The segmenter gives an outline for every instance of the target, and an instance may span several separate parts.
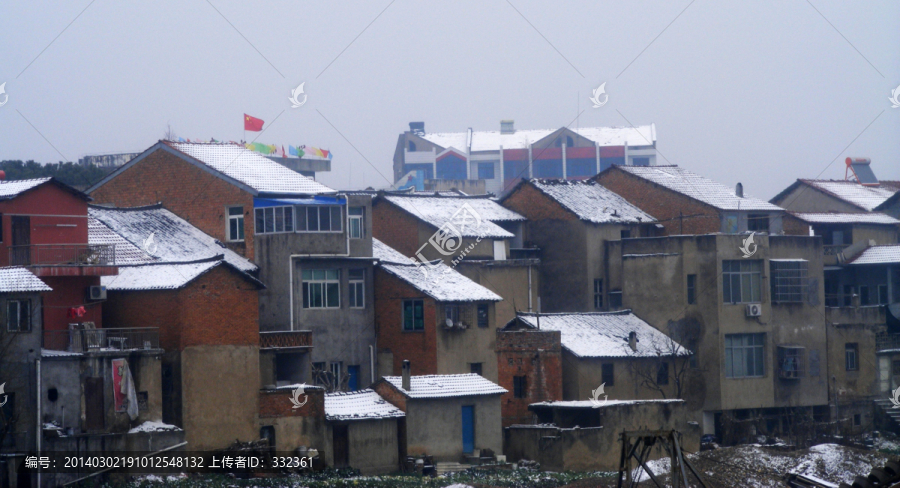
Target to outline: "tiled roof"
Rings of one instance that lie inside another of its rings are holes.
[[[410,381],[411,391],[407,391],[402,388],[402,376],[386,376],[382,378],[411,399],[442,398],[447,397],[474,396],[502,394],[508,391],[478,374],[448,374],[446,375],[427,375],[411,376]]]
[[[131,265],[144,264],[158,261],[158,258],[149,255],[137,246],[133,244],[98,220],[92,217],[88,217],[89,241],[90,244],[105,245],[113,245],[115,250],[114,263],[117,265]]]
[[[655,357],[659,355],[690,354],[688,350],[676,343],[663,333],[627,310],[616,312],[570,313],[540,314],[539,320],[537,314],[519,313],[517,319],[532,327],[543,330],[560,331],[562,346],[576,356],[590,358],[617,357]],[[628,340],[631,332],[635,332],[637,339],[636,350],[632,350]]]
[[[865,186],[854,181],[838,180],[824,180],[800,179],[800,181],[836,198],[844,201],[867,211],[871,211],[896,193],[897,189],[893,187],[881,186],[877,187],[869,186]]]
[[[894,244],[890,245],[879,245],[870,247],[865,250],[850,262],[851,265],[880,264],[896,264],[900,263],[900,244]]]
[[[231,143],[187,143],[164,141],[163,143],[199,161],[216,171],[244,184],[260,193],[293,194],[314,194],[335,193],[336,191],[273,161],[253,151],[248,150],[242,145]]]
[[[89,207],[89,215],[135,246],[154,257],[156,262],[174,263],[198,261],[224,255],[224,260],[237,269],[246,272],[252,272],[258,268],[255,264],[227,248],[219,241],[159,205],[128,208],[114,208],[95,206]],[[94,237],[99,241],[109,238],[106,232],[99,232],[97,227],[89,235],[89,242],[94,243]],[[152,233],[154,245],[148,242]]]
[[[524,221],[525,217],[500,205],[496,200],[488,198],[477,198],[457,196],[428,196],[388,194],[384,198],[416,217],[438,228],[448,224],[458,230],[463,237],[512,238],[513,234],[493,222]]]
[[[598,408],[622,406],[632,405],[647,404],[674,403],[684,403],[683,399],[659,399],[637,400],[619,400],[610,399],[606,400],[600,400],[599,404],[589,400],[552,401],[540,402],[529,405],[535,407],[558,408]]]
[[[373,237],[373,257],[380,260],[378,266],[385,271],[395,276],[439,302],[501,301],[503,298],[439,261],[432,264],[422,264],[418,266],[411,260]]]
[[[627,144],[631,146],[651,146],[656,140],[655,128],[651,125],[635,127],[599,127],[573,128],[572,131],[602,146],[621,146]],[[525,149],[530,145],[547,137],[560,129],[527,129],[516,131],[512,133],[502,133],[498,131],[472,131],[472,151],[498,151],[501,146],[505,149]],[[426,133],[420,137],[444,148],[452,147],[463,151],[467,151],[467,142],[468,132],[450,132],[448,133]]]
[[[779,211],[784,209],[773,204],[750,196],[738,197],[733,188],[706,178],[677,166],[615,166],[616,169],[621,170],[639,177],[712,206],[721,210],[738,210]]]
[[[339,392],[326,394],[324,399],[326,420],[334,421],[379,419],[405,417],[404,412],[385,400],[370,388],[352,392]]]
[[[26,191],[38,186],[51,180],[50,176],[43,178],[19,180],[0,181],[0,199],[11,199]]]
[[[31,292],[35,292],[52,291],[52,289],[36,276],[26,269],[21,267],[5,267],[0,269],[0,293]]]
[[[852,213],[848,212],[834,213],[818,213],[788,212],[799,219],[809,223],[818,223],[822,224],[839,223],[850,223],[884,225],[899,225],[900,221],[888,215],[879,213]]]
[[[196,263],[178,264],[163,264],[136,266],[120,266],[118,275],[101,277],[101,284],[111,291],[175,290],[183,287],[198,277],[223,263],[223,261],[215,259]]]
[[[576,215],[579,219],[594,223],[647,223],[656,221],[653,217],[634,206],[617,194],[592,180],[533,179],[532,179],[528,181],[542,192]]]

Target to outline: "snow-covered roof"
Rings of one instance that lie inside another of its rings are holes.
[[[879,213],[855,213],[847,212],[817,213],[789,212],[795,217],[808,223],[830,224],[834,223],[841,224],[862,224],[885,225],[899,225],[900,221],[888,215]]]
[[[35,275],[25,268],[19,267],[4,267],[0,269],[0,293],[35,292],[39,292],[52,291],[52,289]]]
[[[900,264],[900,244],[893,244],[891,245],[879,245],[870,247],[866,249],[849,263],[853,265],[882,264]]]
[[[379,419],[405,417],[404,412],[385,400],[373,390],[368,389],[351,392],[338,392],[326,394],[324,400],[326,420],[334,421]]]
[[[89,216],[99,222],[154,259],[144,263],[153,262],[178,263],[199,261],[223,255],[225,261],[237,269],[246,272],[252,272],[258,268],[255,264],[227,248],[219,241],[159,205],[141,207],[117,208],[94,206],[89,207]],[[107,232],[96,226],[89,227],[89,243],[97,243],[110,238]],[[122,257],[134,261],[140,257],[129,247],[128,255]]]
[[[871,211],[892,196],[898,191],[896,188],[888,186],[865,186],[855,181],[837,180],[826,180],[800,179],[799,181],[845,202],[867,211]]]
[[[480,375],[472,373],[472,374],[421,375],[410,377],[411,391],[407,391],[402,388],[402,376],[386,376],[382,378],[409,398],[416,399],[491,395],[507,393],[507,390]]]
[[[738,197],[733,188],[706,178],[695,173],[674,165],[672,166],[614,166],[614,168],[627,172],[673,191],[684,195],[722,210],[781,211],[782,208],[763,200],[748,196]]]
[[[101,276],[101,284],[111,291],[175,290],[183,287],[198,277],[223,263],[222,260],[213,259],[207,261],[182,264],[157,264],[138,266],[120,266],[118,275],[106,276]]]
[[[602,146],[651,146],[656,140],[655,128],[652,124],[635,127],[598,127],[574,128],[569,130]],[[498,151],[501,146],[505,149],[524,149],[533,144],[560,130],[561,129],[537,129],[519,130],[509,133],[502,133],[498,131],[473,131],[471,151]],[[468,132],[427,133],[419,136],[443,148],[448,148],[452,147],[465,152],[467,148]]]
[[[688,350],[671,339],[666,335],[635,315],[629,310],[614,312],[568,313],[543,314],[519,313],[516,318],[530,327],[561,332],[561,346],[578,357],[589,358],[634,357],[652,357],[691,354]],[[632,331],[637,337],[636,350],[632,350],[629,344],[629,336]]]
[[[495,223],[507,221],[525,221],[525,217],[500,205],[496,200],[484,197],[446,196],[424,196],[416,194],[405,195],[389,194],[383,197],[390,202],[416,217],[438,228],[448,224],[458,230],[463,237],[478,237],[507,239],[515,236]]]
[[[557,401],[549,401],[530,404],[530,407],[561,408],[596,408],[611,407],[627,405],[677,403],[681,403],[685,401],[681,399],[659,399],[637,400],[618,400],[610,399],[608,400],[600,400],[599,404],[589,400]]]
[[[592,180],[534,179],[528,181],[542,192],[576,215],[579,219],[594,223],[643,223],[653,222],[657,220],[633,205],[617,194]]]
[[[112,245],[115,253],[113,262],[117,265],[129,265],[144,264],[156,261],[159,259],[148,254],[137,246],[133,244],[104,224],[93,217],[88,217],[89,241],[90,244],[105,245]]]
[[[378,266],[382,269],[400,279],[439,302],[454,302],[501,301],[502,297],[468,278],[440,261],[417,265],[410,259],[378,240],[373,238],[373,257],[380,260]]]
[[[67,357],[82,356],[82,353],[75,352],[54,350],[49,349],[45,349],[41,348],[41,356],[45,358],[56,357]]]
[[[19,180],[0,181],[0,199],[11,199],[26,191],[36,187],[51,180],[50,176],[43,178]]]

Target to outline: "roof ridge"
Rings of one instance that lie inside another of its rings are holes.
[[[527,312],[517,312],[517,316],[560,316],[583,315],[596,315],[600,316],[613,315],[634,315],[632,309],[624,309],[624,310],[601,312],[563,312],[549,313]]]
[[[153,204],[130,207],[112,207],[99,204],[88,204],[89,208],[94,208],[106,210],[129,211],[140,211],[144,210],[165,209],[161,201]]]
[[[130,267],[151,266],[174,265],[178,265],[199,264],[218,261],[225,262],[224,254],[218,254],[205,258],[186,261],[176,261],[154,262],[135,264],[130,264],[118,265],[118,267]]]

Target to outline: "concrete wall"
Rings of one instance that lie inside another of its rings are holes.
[[[35,379],[35,360],[40,356],[42,328],[41,324],[42,310],[42,301],[39,293],[5,293],[0,296],[0,370],[2,374],[1,382],[5,382],[5,392],[14,394],[15,414],[18,419],[7,436],[14,438],[16,451],[26,451],[34,447],[34,426],[37,419],[35,415],[36,390]],[[24,332],[8,332],[7,327],[7,300],[29,300],[31,305],[31,330]],[[6,427],[0,421],[0,428]]]
[[[534,259],[517,259],[503,261],[483,260],[463,261],[458,264],[455,269],[466,277],[499,295],[503,300],[494,304],[496,323],[502,326],[515,317],[517,311],[537,311],[542,281],[542,262]]]
[[[653,374],[662,360],[655,358],[578,358],[563,348],[563,400],[589,400],[592,396],[592,391],[604,383],[602,375],[602,365],[607,364],[613,365],[614,385],[605,384],[604,391],[610,400],[675,398],[675,383],[674,374],[677,363],[681,364],[688,360],[684,358],[668,358],[664,360],[669,364],[669,384],[660,386],[665,395],[655,389],[642,384],[647,374]]]
[[[425,454],[434,456],[436,461],[463,462],[462,429],[462,405],[474,405],[475,421],[475,449],[492,449],[496,454],[503,453],[503,439],[501,419],[500,395],[441,398],[439,399],[408,399],[406,407],[407,450],[410,455]]]
[[[259,428],[272,427],[275,431],[275,451],[291,452],[302,446],[318,449],[323,461],[328,465],[333,465],[330,430],[326,428],[324,404],[324,389],[315,387],[306,387],[305,391],[307,396],[307,403],[299,409],[294,409],[291,400],[292,390],[287,388],[275,390],[259,390],[258,395],[259,412],[258,422]]]
[[[866,212],[864,210],[832,196],[806,184],[800,183],[790,191],[782,195],[779,195],[772,199],[772,203],[788,210],[798,212]]]
[[[397,423],[397,419],[393,418],[388,419],[351,421],[345,423],[348,427],[349,466],[360,471],[364,475],[375,475],[396,472],[399,468],[399,455]],[[333,427],[336,423],[329,422],[327,426],[327,436],[333,439]],[[333,450],[331,454],[333,459]]]
[[[470,303],[459,303],[461,313],[468,317],[468,328],[464,330],[456,329],[447,329],[444,324],[444,308],[447,304],[442,303],[438,305],[438,318],[436,339],[437,361],[437,374],[451,374],[472,373],[471,363],[482,363],[482,376],[496,383],[498,377],[497,364],[497,356],[495,350],[496,331],[498,322],[495,317],[495,303],[487,301],[489,325],[484,328],[477,326],[477,302]]]

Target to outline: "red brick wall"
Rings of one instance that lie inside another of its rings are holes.
[[[406,406],[407,397],[401,393],[399,391],[386,381],[380,380],[373,385],[373,389],[383,398],[399,409],[405,412],[407,411],[407,404]]]
[[[542,220],[546,219],[561,220],[577,220],[577,216],[564,208],[558,203],[536,188],[529,183],[524,183],[518,187],[516,191],[512,193],[503,200],[502,205],[521,214],[530,220]]]
[[[530,423],[533,414],[527,409],[529,404],[544,401],[562,400],[562,367],[560,333],[556,331],[517,331],[497,332],[498,373],[498,384],[509,391],[501,397],[501,414],[504,427],[519,423]],[[526,376],[527,398],[514,398],[514,376]]]
[[[389,202],[383,199],[377,199],[373,204],[372,215],[372,228],[373,236],[406,256],[413,256],[420,247],[418,229],[419,221],[408,213]]]
[[[703,234],[720,232],[721,228],[719,213],[717,209],[620,170],[614,166],[595,177],[597,181],[658,220],[665,228],[666,235],[691,234]],[[682,228],[679,217],[679,211],[685,216],[695,216],[690,218],[684,218]]]
[[[254,220],[252,215],[253,203],[252,195],[216,176],[163,150],[157,150],[127,169],[120,171],[109,181],[90,194],[95,203],[110,203],[119,207],[129,207],[155,204],[161,202],[164,207],[220,241],[226,242],[226,206],[243,205],[245,217],[245,244],[228,245],[233,250],[253,260],[253,246]]]
[[[271,390],[264,390],[259,393],[259,418],[288,417],[312,417],[324,421],[325,417],[324,398],[324,389],[320,388],[316,388],[305,392],[308,397],[308,401],[300,409],[294,409],[291,400],[293,391],[291,389]],[[300,399],[301,403],[303,398],[301,395]]]
[[[105,306],[103,302],[86,302],[87,287],[100,285],[100,276],[64,276],[60,277],[42,276],[41,280],[51,287],[53,291],[43,293],[43,330],[66,330],[69,323],[80,322],[95,322],[95,326],[99,328],[104,326],[102,310]],[[67,317],[68,309],[84,305],[86,313],[83,317],[71,319]],[[106,327],[123,327],[114,323],[107,323]]]
[[[380,351],[390,350],[393,356],[393,371],[380,372],[384,376],[401,375],[401,364],[404,359],[410,359],[413,375],[437,374],[437,331],[436,306],[434,301],[396,277],[377,267],[374,277],[375,309],[375,322],[378,347]],[[425,327],[423,331],[407,332],[402,331],[402,303],[405,298],[423,299]]]

